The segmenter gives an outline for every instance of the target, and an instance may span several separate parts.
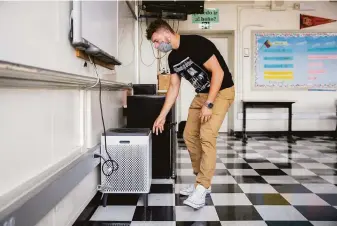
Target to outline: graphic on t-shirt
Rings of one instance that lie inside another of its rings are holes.
[[[207,73],[200,67],[196,64],[188,57],[179,63],[173,66],[174,72],[183,77],[187,80],[193,85],[196,90],[196,92],[200,92],[205,89],[209,87],[210,87],[210,81]]]

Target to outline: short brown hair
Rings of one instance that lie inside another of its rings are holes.
[[[151,22],[151,23],[148,27],[146,31],[146,37],[149,41],[154,33],[160,29],[164,29],[172,33],[172,34],[176,33],[174,31],[169,24],[165,21],[161,19],[156,19],[155,21]]]

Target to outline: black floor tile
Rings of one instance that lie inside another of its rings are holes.
[[[217,158],[216,161],[216,163],[222,163],[221,159]]]
[[[328,203],[333,206],[337,206],[337,194],[317,194],[317,195]]]
[[[234,178],[237,182],[238,183],[268,183],[260,176],[234,176]]]
[[[235,184],[213,184],[211,189],[212,191],[212,193],[243,193],[243,192],[239,185]]]
[[[337,169],[337,163],[324,163],[324,165],[326,165],[333,169]]]
[[[279,175],[288,175],[285,172],[279,169],[255,169],[256,172],[260,175],[266,176],[266,175],[270,176]]]
[[[237,158],[240,156],[237,154],[218,154],[218,157],[221,158]]]
[[[171,184],[152,184],[151,186],[150,193],[173,193],[173,185]]]
[[[315,160],[310,158],[298,158],[296,159],[297,158],[293,159],[295,162],[300,163],[317,163],[319,162]]]
[[[251,169],[252,167],[247,163],[224,163],[227,169]]]
[[[250,221],[258,220],[262,220],[262,218],[255,208],[254,206],[215,206],[217,212],[219,217],[220,221],[241,221],[245,220]]]
[[[77,222],[72,226],[131,226],[131,222],[129,221],[113,221],[115,222],[107,221],[89,221],[87,222]]]
[[[293,178],[302,184],[313,183],[322,183],[324,184],[329,183],[327,181],[318,176],[293,176]]]
[[[107,205],[137,205],[138,200],[140,196],[141,195],[135,194],[109,194],[108,197],[107,201]]]
[[[176,183],[179,184],[186,184],[195,183],[195,176],[177,176],[176,179]]]
[[[337,221],[337,209],[331,206],[295,206],[296,209],[306,218],[311,221]]]
[[[244,160],[248,163],[267,163],[271,162],[266,159],[260,158],[262,159],[256,158],[258,159],[252,159],[244,158]]]
[[[143,206],[137,206],[133,217],[133,221],[175,221],[174,208],[173,206],[148,206],[146,210],[147,210],[145,215],[145,207]]]
[[[310,169],[310,171],[311,171],[317,175],[322,175],[320,176],[325,175],[337,175],[337,170],[333,169]]]
[[[290,203],[279,194],[246,194],[246,195],[252,203],[254,205],[290,205]]]
[[[300,184],[274,184],[270,185],[273,186],[277,192],[282,193],[312,193],[311,191],[302,185]]]

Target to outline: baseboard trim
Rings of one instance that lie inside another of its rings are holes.
[[[66,167],[54,175],[46,183],[41,185],[42,189],[40,187],[34,188],[40,191],[22,204],[18,200],[0,212],[0,225],[5,225],[14,220],[16,226],[34,226],[70,192],[74,188],[91,172],[99,165],[99,159],[93,159],[93,153],[97,151],[100,146],[98,145],[81,156]],[[35,193],[35,191],[30,191],[30,193]]]
[[[336,133],[336,131],[294,131],[291,133],[295,136],[302,137],[324,136],[326,136],[333,137]],[[286,131],[248,131],[245,133],[249,136],[284,136],[288,135],[288,132]],[[233,134],[237,137],[242,137],[243,132],[241,131],[234,131]]]

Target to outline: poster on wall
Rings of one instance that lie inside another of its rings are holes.
[[[195,24],[199,24],[199,28],[202,29],[210,29],[212,23],[219,23],[219,9],[215,8],[206,8],[208,9],[204,9],[204,13],[202,14],[192,14],[192,23]]]
[[[305,33],[301,32],[259,32],[254,34],[253,83],[253,88],[279,88],[310,89],[314,88],[333,89],[337,89],[337,33],[321,32],[310,32]]]

